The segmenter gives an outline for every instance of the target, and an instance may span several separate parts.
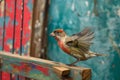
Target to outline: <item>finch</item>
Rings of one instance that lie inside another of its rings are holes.
[[[76,58],[76,61],[70,64],[73,65],[78,62],[81,61],[88,60],[90,58],[98,56],[103,56],[103,54],[98,54],[93,52],[89,50],[90,46],[92,43],[93,37],[94,39],[94,34],[91,30],[90,28],[85,28],[84,30],[76,34],[71,35],[73,36],[68,36],[64,30],[62,29],[57,29],[53,31],[50,35],[54,37],[57,41],[58,45],[64,52],[73,57]]]

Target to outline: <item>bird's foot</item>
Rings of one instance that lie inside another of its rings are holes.
[[[79,59],[76,60],[76,61],[70,64],[67,65],[71,66],[77,66],[75,64],[81,60]]]

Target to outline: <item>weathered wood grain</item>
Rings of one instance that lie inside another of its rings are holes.
[[[22,14],[22,0],[17,0],[16,3],[17,4],[16,7],[16,15],[15,28],[15,36],[14,49],[14,53],[20,54],[20,43],[21,35],[20,37],[21,28],[21,24],[22,20],[21,22],[22,16],[21,18]]]
[[[0,51],[3,50],[3,36],[4,26],[5,18],[4,20],[5,16],[4,17],[5,13],[4,15],[5,11],[5,5],[4,7],[5,1],[0,1]],[[0,80],[2,80],[2,72],[0,72]]]
[[[32,34],[31,38],[32,36],[31,41],[30,56],[35,57],[47,58],[45,57],[45,53],[46,41],[47,40],[46,37],[46,32],[45,28],[47,27],[47,20],[46,22],[47,17],[46,17],[48,13],[46,8],[48,8],[47,4],[49,0],[35,0],[34,2],[33,13],[32,28],[32,32],[31,36]]]
[[[30,57],[24,56],[15,55],[8,53],[4,52],[0,52],[0,57],[2,58],[2,62],[3,61],[1,70],[4,71],[17,74],[31,78],[41,80],[73,80],[71,79],[76,80],[90,80],[91,72],[91,70],[87,68],[79,67],[68,66],[62,63],[55,62],[47,60]],[[63,67],[67,69],[70,69],[70,75],[63,77],[62,78],[58,76],[56,72],[55,72],[53,67]]]
[[[3,32],[4,20],[4,1],[0,1],[0,50],[4,49],[3,48],[2,43],[3,45]]]
[[[21,45],[22,49],[21,52],[22,54],[20,55],[29,56],[30,52],[30,45],[31,35],[32,31],[31,33],[32,22],[32,18],[33,14],[32,16],[33,10],[33,5],[35,0],[23,0],[24,2],[24,4],[22,4],[22,19],[23,17],[21,27],[22,30],[21,35],[22,33],[21,39],[22,37],[21,41],[22,41]]]
[[[14,23],[13,25],[14,21],[15,5],[15,2],[14,4],[15,0],[11,1],[9,0],[5,0],[4,3],[5,3],[4,6],[4,11],[5,9],[4,14],[4,23],[3,38],[3,44],[4,42],[3,46],[3,50],[9,52],[13,53],[13,42],[14,38],[13,40],[14,34]],[[2,80],[7,80],[5,79],[9,80],[12,79],[12,75],[8,73],[4,72],[2,72]]]
[[[70,69],[63,67],[53,67],[54,71],[56,72],[58,76],[62,77],[67,76],[70,74]]]

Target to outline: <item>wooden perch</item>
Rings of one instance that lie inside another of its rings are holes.
[[[69,68],[61,67],[53,67],[54,71],[58,74],[58,76],[62,77],[67,76],[70,74],[70,69]]]
[[[11,73],[19,74],[20,75],[31,78],[39,80],[90,80],[91,76],[91,70],[89,68],[77,67],[68,66],[62,63],[60,63],[52,61],[36,58],[23,56],[16,55],[9,53],[4,52],[0,52],[0,58],[2,59],[2,63],[1,68],[0,70],[5,71]]]

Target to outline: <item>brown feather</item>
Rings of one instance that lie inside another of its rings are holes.
[[[71,50],[73,48],[77,48],[79,51],[78,55],[79,54],[87,54],[89,50],[90,45],[92,44],[92,40],[94,37],[93,32],[89,29],[91,28],[85,28],[82,32],[75,34],[72,36],[67,38],[66,41],[66,46],[67,44],[70,48],[71,46]]]

